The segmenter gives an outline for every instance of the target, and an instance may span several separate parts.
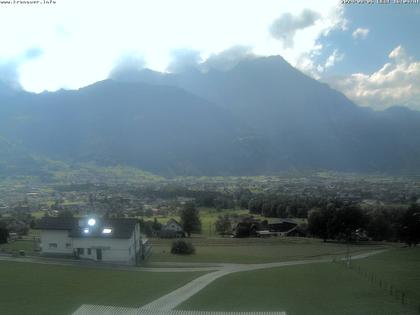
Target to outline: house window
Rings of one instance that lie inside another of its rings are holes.
[[[66,248],[71,248],[71,244],[70,243],[66,243]]]
[[[87,251],[88,255],[91,255],[91,248],[88,248]]]
[[[84,255],[84,248],[78,248],[77,251],[78,251],[78,255]]]
[[[112,228],[104,228],[102,232],[104,234],[111,234],[112,232]]]
[[[50,249],[55,248],[57,248],[57,243],[49,243],[49,247]]]

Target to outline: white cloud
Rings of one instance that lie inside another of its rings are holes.
[[[321,79],[321,78],[325,71],[332,67],[344,59],[344,54],[337,49],[333,49],[335,50],[327,57],[323,63],[317,63],[313,60],[321,53],[322,49],[322,45],[316,45],[313,50],[306,54],[302,54],[300,59],[296,66],[302,71],[316,79]]]
[[[294,39],[295,35],[298,30],[302,30],[311,26],[315,24],[317,20],[319,20],[321,16],[320,14],[312,10],[308,9],[304,9],[299,15],[293,15],[288,12],[283,14],[273,22],[270,28],[270,34],[276,39],[280,40],[285,48],[294,46]]]
[[[369,29],[365,28],[357,28],[357,29],[353,31],[352,36],[355,39],[366,39],[370,31]]]
[[[336,27],[344,27],[344,20],[341,15],[343,9],[335,0],[315,1],[311,0],[289,1],[267,0],[260,2],[253,0],[179,0],[175,1],[161,0],[128,0],[114,1],[92,0],[59,0],[56,5],[36,7],[16,5],[0,9],[0,37],[2,41],[0,59],[10,59],[20,52],[34,46],[42,48],[43,55],[18,66],[20,81],[24,88],[31,91],[54,90],[64,87],[69,88],[77,88],[106,78],[111,70],[127,51],[144,57],[145,66],[157,70],[164,71],[173,58],[171,52],[180,48],[187,48],[198,51],[204,60],[208,57],[238,45],[252,48],[250,52],[260,55],[282,55],[290,64],[295,65],[302,54],[316,49],[318,38]],[[283,47],[282,43],[269,35],[269,28],[273,21],[284,13],[289,13],[293,16],[299,15],[305,9],[320,13],[320,17],[315,24],[295,32],[293,47]],[[36,28],[36,32],[27,31]]]
[[[241,61],[255,57],[255,53],[254,55],[251,46],[245,46],[237,45],[229,48],[217,54],[214,53],[208,56],[208,58],[201,65],[201,70],[206,71],[211,69],[215,69],[221,71],[228,70],[232,68]]]
[[[199,51],[192,49],[177,49],[171,52],[172,59],[168,66],[167,70],[170,72],[181,72],[192,68],[196,68],[199,63],[203,61]]]
[[[109,77],[115,79],[121,79],[125,78],[130,75],[136,75],[137,71],[142,70],[145,65],[144,57],[136,52],[131,53],[127,53],[121,56],[117,62],[116,66],[110,71]]]
[[[318,39],[324,36],[328,36],[331,31],[335,30],[348,31],[348,22],[344,17],[344,10],[343,6],[331,5],[331,4],[316,12],[321,12],[321,17],[314,25],[296,33],[295,40],[295,44],[293,48],[284,49],[280,49],[280,54],[293,66],[310,76],[316,79],[320,79],[321,75],[325,69],[325,63],[318,63],[314,61],[322,52],[324,48],[318,41]],[[336,60],[335,63],[341,60],[343,55],[339,53],[340,60]],[[327,4],[327,1],[321,3]]]
[[[346,77],[327,80],[327,82],[335,88],[341,91],[348,97],[360,105],[367,106],[377,109],[384,109],[394,105],[399,105],[406,106],[410,108],[420,110],[420,62],[408,56],[402,46],[398,46],[390,52],[388,56],[390,61],[382,66],[379,70],[370,74],[360,73],[356,73]]]
[[[15,88],[21,88],[20,84],[19,69],[20,65],[32,60],[36,59],[42,55],[42,50],[37,47],[32,47],[16,55],[11,58],[6,58],[0,59],[0,81],[6,84]]]
[[[344,54],[340,53],[336,48],[333,52],[327,59],[324,66],[325,69],[333,67],[336,63],[343,60],[344,56]]]

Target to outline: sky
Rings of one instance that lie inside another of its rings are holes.
[[[420,110],[420,44],[418,33],[420,26],[420,4],[388,4],[342,5],[341,1],[331,0],[290,0],[155,0],[151,1],[135,0],[55,0],[31,4],[8,4],[5,0],[0,0],[0,80],[32,92],[53,91],[60,89],[76,89],[107,78],[119,68],[139,69],[145,67],[160,71],[178,72],[190,63],[204,62],[211,67],[221,66],[226,58],[243,58],[250,54],[261,56],[281,55],[293,66],[316,79],[325,82],[342,92],[357,104],[379,110],[396,105]]]

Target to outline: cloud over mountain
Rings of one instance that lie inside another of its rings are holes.
[[[23,63],[30,60],[34,59],[43,54],[42,50],[36,47],[33,47],[26,50],[22,53],[13,58],[0,60],[0,82],[6,83],[8,85],[15,88],[20,88],[19,77],[20,77],[19,72],[19,66]]]
[[[220,52],[210,54],[206,59],[202,58],[199,51],[190,49],[179,49],[172,52],[172,60],[167,69],[169,72],[178,73],[191,69],[196,69],[205,72],[212,70],[226,71],[232,68],[242,61],[249,59],[256,58],[256,56],[253,52],[251,46],[235,45]]]
[[[120,79],[129,77],[136,74],[138,71],[143,69],[145,65],[144,57],[136,53],[127,53],[120,57],[116,64],[109,74],[109,78],[116,79]]]
[[[176,73],[185,71],[189,69],[196,68],[202,61],[202,59],[199,51],[191,49],[178,49],[171,52],[172,59],[167,68],[168,72],[174,72]]]
[[[362,73],[356,73],[346,77],[327,80],[331,85],[341,91],[358,104],[372,107],[376,109],[384,109],[394,105],[402,105],[414,109],[420,110],[420,61],[414,59],[407,54],[402,46],[398,46],[390,52],[388,56],[390,60],[378,70],[370,74]]]
[[[294,46],[294,38],[296,31],[307,28],[308,27],[314,25],[317,20],[321,17],[319,13],[309,9],[305,9],[298,15],[293,15],[290,13],[284,13],[277,19],[273,22],[270,28],[270,32],[273,37],[283,42],[283,45],[285,48]]]
[[[240,62],[247,59],[256,58],[255,54],[252,52],[252,48],[249,46],[235,45],[219,53],[214,53],[209,56],[203,64],[204,70],[214,69],[224,71],[229,70]]]

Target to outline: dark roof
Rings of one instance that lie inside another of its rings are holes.
[[[35,229],[52,230],[71,230],[77,226],[77,224],[78,220],[76,218],[54,217],[42,217],[37,223],[35,226]]]
[[[276,219],[271,219],[269,222],[269,224],[276,224],[287,223],[296,224],[296,225],[298,224],[295,220],[287,218],[274,218]]]
[[[136,219],[131,219],[121,218],[115,219],[95,218],[96,222],[95,226],[88,226],[87,222],[89,218],[76,218],[43,217],[39,221],[35,228],[45,230],[69,230],[69,237],[95,237],[118,238],[130,238],[134,230],[136,225],[139,221]],[[111,228],[112,232],[109,234],[102,234],[103,228]],[[89,228],[89,233],[84,233],[84,228]]]
[[[182,225],[176,220],[172,218],[170,218],[165,225],[166,226],[167,226],[171,223],[173,222],[174,223],[180,226]]]
[[[97,220],[96,224],[92,227],[85,225],[79,225],[74,229],[70,230],[70,237],[78,237],[82,238],[89,237],[94,237],[117,238],[130,238],[132,235],[136,225],[140,221],[137,219],[133,219],[119,218],[117,219],[95,219]],[[109,234],[103,234],[102,232],[104,228],[111,228],[112,232]],[[84,228],[89,228],[89,233],[84,233]]]

